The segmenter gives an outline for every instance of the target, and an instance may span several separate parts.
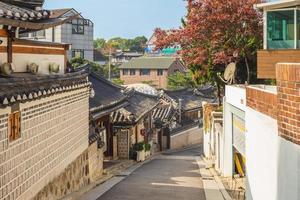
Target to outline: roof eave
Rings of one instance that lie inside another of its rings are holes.
[[[253,6],[257,9],[269,10],[285,8],[292,7],[300,6],[300,0],[283,0],[281,1],[272,2],[257,4]]]

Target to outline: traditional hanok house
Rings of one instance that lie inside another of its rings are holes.
[[[154,109],[158,106],[159,102],[159,97],[157,96],[149,95],[138,92],[133,89],[124,92],[128,98],[127,100],[129,104],[125,107],[115,112],[111,115],[114,125],[114,131],[117,137],[118,152],[115,152],[120,159],[127,159],[130,157],[129,152],[130,148],[135,144],[140,142],[151,143],[152,139],[153,129],[153,121],[152,116]]]
[[[187,88],[171,91],[166,90],[164,91],[165,95],[165,98],[170,99],[168,100],[175,102],[178,106],[179,111],[180,109],[179,123],[181,123],[184,125],[189,123],[200,122],[198,121],[202,119],[202,102],[209,102],[211,103],[216,101],[216,98],[214,94],[214,90],[213,87],[208,87],[204,88],[198,89]]]
[[[127,99],[126,95],[122,93],[123,88],[112,83],[101,76],[93,72],[89,72],[89,80],[92,84],[93,92],[94,93],[93,98],[90,99],[90,107],[91,129],[91,133],[95,133],[100,134],[101,140],[104,144],[104,151],[106,158],[117,159],[117,154],[113,152],[117,152],[118,146],[116,143],[116,136],[113,127],[112,118],[110,117],[111,113],[128,105]]]
[[[32,199],[46,186],[62,173],[78,158],[82,158],[69,174],[60,181],[61,187],[57,188],[54,184],[51,190],[54,198],[60,198],[74,189],[86,184],[91,180],[88,175],[91,171],[86,166],[87,157],[84,153],[88,147],[88,127],[90,84],[85,73],[81,72],[70,74],[65,74],[67,45],[20,40],[15,38],[21,33],[53,27],[73,18],[73,16],[65,18],[50,18],[51,12],[42,9],[44,0],[26,1],[0,0],[0,62],[1,66],[0,83],[0,199]],[[76,174],[84,174],[84,176],[76,176]],[[48,195],[50,190],[43,193]]]
[[[257,52],[257,73],[258,78],[267,79],[276,79],[276,85],[234,85],[226,86],[226,93],[224,101],[224,135],[223,139],[224,147],[221,159],[221,172],[223,176],[231,177],[237,174],[245,178],[246,199],[260,200],[261,199],[282,199],[296,200],[300,199],[300,104],[300,81],[299,18],[300,14],[299,10],[300,0],[282,0],[255,5],[257,8],[263,11],[264,48]],[[243,164],[243,169],[239,166]]]
[[[161,96],[160,99],[159,104],[154,110],[152,116],[154,126],[152,138],[152,142],[153,150],[154,152],[161,151],[168,149],[170,149],[170,131],[178,126],[178,115],[179,117],[178,110],[178,106],[173,102],[168,99],[164,98],[164,96]]]

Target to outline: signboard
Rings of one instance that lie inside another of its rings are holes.
[[[245,157],[245,123],[244,119],[242,119],[239,117],[233,114],[233,119],[232,117],[233,123],[233,145],[239,153],[243,155]]]

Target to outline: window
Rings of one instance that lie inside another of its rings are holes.
[[[279,11],[271,11],[267,13],[267,33],[268,49],[291,49],[295,48],[295,10],[283,10]]]
[[[157,76],[163,76],[163,69],[158,69],[157,72]]]
[[[132,76],[136,74],[135,72],[137,71],[134,69],[130,69],[130,75]]]
[[[80,58],[84,58],[84,50],[72,50],[72,58],[76,58],[74,57]]]
[[[141,68],[140,73],[141,76],[150,75],[150,69],[142,69]]]
[[[18,111],[19,112],[15,112],[9,115],[8,128],[9,141],[11,142],[16,140],[20,138],[21,134],[20,136],[20,112]]]
[[[33,39],[34,38],[45,38],[46,36],[46,31],[45,30],[42,30],[34,32],[32,34]]]
[[[76,19],[72,20],[72,34],[84,34],[84,20],[82,19]]]
[[[123,69],[123,75],[129,75],[129,70],[127,69]]]

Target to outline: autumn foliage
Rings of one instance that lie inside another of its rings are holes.
[[[194,73],[196,78],[203,77],[209,78],[216,68],[216,66],[224,68],[228,63],[233,61],[237,62],[241,60],[247,62],[250,57],[262,46],[262,14],[258,11],[254,9],[254,4],[259,3],[259,0],[188,0],[188,4],[187,8],[188,12],[184,24],[181,28],[172,30],[162,30],[158,28],[155,32],[157,39],[157,48],[163,48],[176,44],[180,44],[182,49],[180,53],[184,61]]]

